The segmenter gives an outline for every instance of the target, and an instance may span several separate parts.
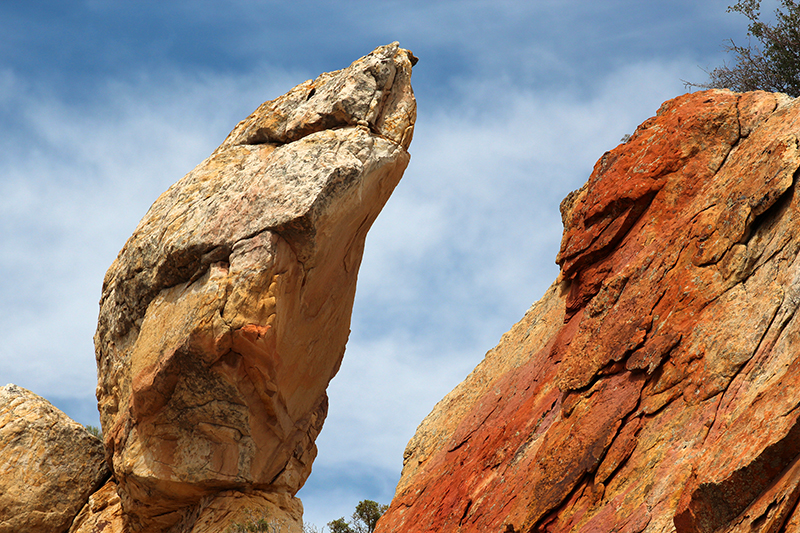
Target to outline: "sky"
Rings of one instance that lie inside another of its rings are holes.
[[[340,69],[379,46],[396,40],[420,59],[411,76],[419,110],[408,170],[367,237],[345,360],[329,388],[330,408],[311,477],[301,492],[306,520],[320,527],[337,517],[348,517],[362,498],[389,504],[400,474],[404,447],[433,405],[466,376],[555,279],[562,226],[558,209],[560,200],[587,180],[595,161],[658,110],[662,102],[686,92],[684,80],[703,83],[706,71],[732,60],[723,49],[727,39],[745,42],[747,19],[725,11],[731,0],[561,0],[351,1],[347,2],[230,0],[224,1],[38,0],[34,2],[0,1],[0,338],[0,384],[15,383],[45,397],[81,424],[99,425],[95,399],[96,369],[92,342],[103,275],[154,199],[217,148],[235,124],[258,106],[321,72]],[[775,1],[761,3],[766,14],[774,10]]]

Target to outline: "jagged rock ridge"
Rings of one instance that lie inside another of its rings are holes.
[[[556,282],[462,384],[445,397],[422,423],[405,451],[403,474],[389,512],[379,521],[377,532],[536,531],[718,533],[800,531],[800,357],[800,319],[796,313],[800,300],[800,195],[795,194],[800,157],[800,103],[780,94],[711,91],[681,96],[664,104],[657,114],[639,127],[629,141],[602,156],[585,185],[562,202],[564,234],[557,260],[562,269]]]

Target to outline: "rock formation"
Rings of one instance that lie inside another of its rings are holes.
[[[93,531],[92,521],[119,522],[120,508],[126,531],[221,531],[253,509],[268,511],[270,518],[296,532],[302,523],[302,505],[294,496],[308,477],[316,451],[314,443],[327,413],[326,387],[340,366],[347,339],[358,270],[367,231],[406,169],[416,110],[410,79],[414,56],[394,43],[377,49],[343,70],[322,75],[263,105],[238,125],[214,153],[157,199],[105,275],[95,342],[98,371],[97,395],[108,461],[116,478],[84,509],[78,531]]]
[[[602,156],[585,185],[562,202],[564,233],[558,258],[560,277],[462,384],[446,396],[420,426],[405,452],[403,473],[389,511],[379,522],[377,532],[662,532],[695,533],[800,531],[800,313],[800,196],[796,177],[800,163],[800,101],[776,94],[711,91],[681,96],[664,104],[656,116],[642,124],[629,141]]]
[[[112,479],[91,495],[87,503],[74,519],[68,533],[125,533],[120,500],[118,495],[116,482]]]
[[[45,400],[30,391],[14,385],[0,386],[0,533],[36,532],[41,533],[64,533],[90,496],[111,475],[105,463],[102,443],[82,426],[72,420]]]

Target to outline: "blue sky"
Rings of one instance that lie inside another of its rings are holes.
[[[419,109],[411,163],[402,181],[369,235],[360,277],[350,340],[341,371],[330,386],[330,414],[318,442],[320,451],[312,475],[301,493],[308,521],[319,525],[350,512],[364,497],[388,503],[400,474],[403,449],[420,421],[440,398],[461,381],[556,277],[555,257],[561,234],[558,202],[586,180],[595,161],[668,99],[686,92],[682,80],[704,81],[704,71],[725,61],[724,40],[745,41],[746,19],[726,12],[727,0],[635,0],[446,1],[324,2],[62,0],[0,3],[0,267],[0,383],[15,383],[48,398],[81,423],[98,425],[94,397],[96,377],[92,341],[103,274],[154,199],[209,154],[241,119],[263,102],[324,71],[342,68],[378,46],[396,40],[420,57],[412,78]],[[774,9],[775,1],[763,3],[765,13]]]

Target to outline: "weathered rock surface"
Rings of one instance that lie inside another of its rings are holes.
[[[91,494],[109,477],[110,473],[105,463],[102,443],[82,426],[75,422],[42,398],[23,388],[10,384],[0,388],[0,533],[16,533],[27,531],[42,533],[62,533],[66,531]]]
[[[117,485],[114,480],[110,480],[90,496],[88,501],[73,522],[68,533],[125,533],[120,499],[117,492]]]
[[[406,449],[403,473],[390,509],[379,522],[377,532],[534,531],[719,533],[797,531],[800,525],[800,290],[800,194],[796,193],[800,153],[800,102],[779,94],[708,91],[672,99],[637,129],[630,141],[603,155],[586,184],[563,202],[564,235],[557,261],[561,267],[560,278],[463,383],[442,400],[421,425]]]
[[[237,126],[213,154],[156,200],[105,276],[95,343],[99,374],[97,394],[109,462],[113,467],[125,522],[130,531],[218,531],[248,507],[270,507],[275,519],[298,531],[303,508],[294,495],[308,477],[316,451],[314,443],[327,412],[326,386],[339,368],[347,340],[358,271],[366,233],[406,169],[416,110],[410,79],[414,56],[394,43],[377,49],[343,70],[322,75],[265,104]]]
[[[284,492],[251,491],[247,492],[232,490],[208,496],[200,501],[179,523],[173,526],[173,530],[194,533],[221,533],[227,531],[232,523],[245,524],[252,520],[264,517],[276,527],[276,531],[294,531],[298,529],[297,524],[302,524],[303,507],[299,500]],[[129,531],[125,526],[124,514],[117,489],[117,484],[112,478],[102,488],[91,495],[88,502],[75,519],[68,533],[125,533]]]

